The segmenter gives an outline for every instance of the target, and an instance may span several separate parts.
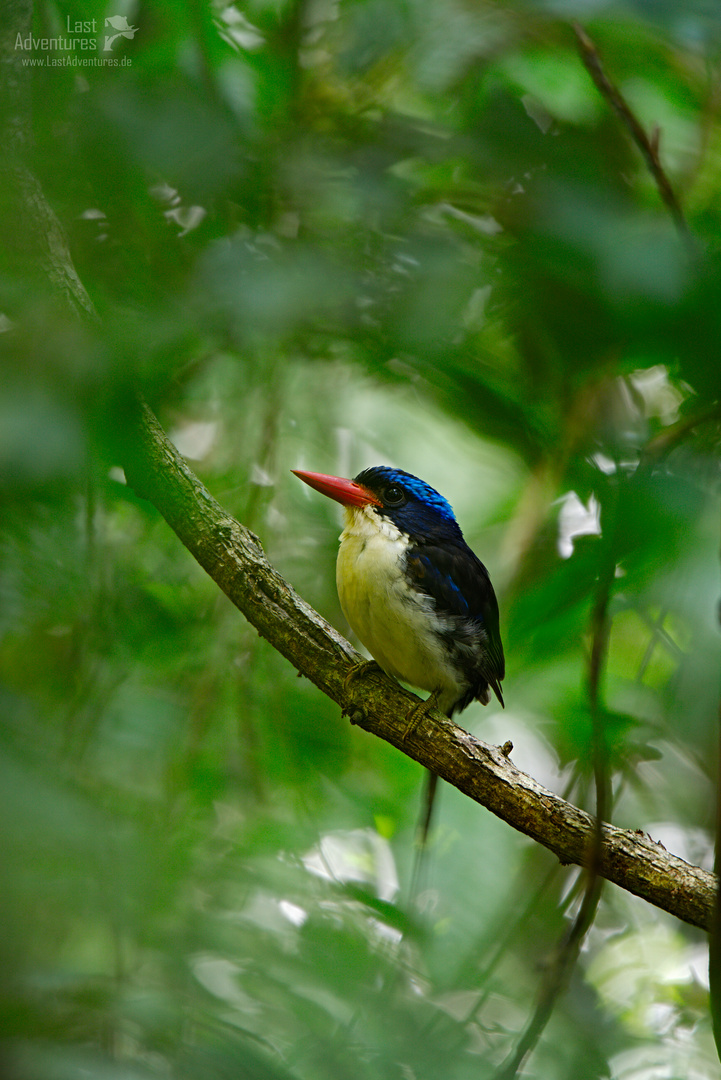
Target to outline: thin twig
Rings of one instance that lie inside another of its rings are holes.
[[[525,1059],[534,1048],[547,1024],[559,995],[567,986],[586,934],[594,920],[602,889],[603,879],[591,871],[580,910],[563,944],[550,967],[532,1018],[513,1052],[495,1076],[493,1080],[514,1080]]]
[[[721,405],[720,401],[714,401],[668,426],[652,437],[642,450],[637,471],[637,475],[643,471],[649,471],[658,459],[671,452],[685,437],[693,429],[711,421],[721,419]]]
[[[692,237],[679,202],[659,157],[659,130],[655,128],[650,139],[618,88],[607,75],[595,44],[577,22],[573,26],[583,63],[601,94],[618,115],[639,149],[655,182],[661,198],[669,210],[679,233],[691,247]]]
[[[605,825],[610,809],[610,790],[605,729],[603,723],[601,704],[601,683],[607,655],[610,630],[609,606],[615,570],[615,542],[616,506],[611,507],[612,518],[606,540],[606,550],[591,618],[591,649],[589,658],[588,685],[589,706],[592,719],[592,753],[596,795],[596,810],[592,846],[589,856],[582,903],[572,925],[558,947],[548,968],[532,1015],[516,1046],[501,1067],[493,1080],[514,1080],[528,1055],[535,1049],[561,995],[567,987],[578,959],[583,941],[594,920],[603,889],[602,865]]]

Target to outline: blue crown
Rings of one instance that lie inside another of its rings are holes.
[[[419,478],[402,470],[384,466],[368,468],[354,478],[355,482],[372,489],[378,482],[391,483],[395,482],[402,486],[406,493],[424,504],[432,507],[444,521],[456,522],[451,505],[441,494]]]

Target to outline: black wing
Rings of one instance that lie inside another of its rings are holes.
[[[468,649],[473,650],[473,671],[469,671],[469,677],[490,686],[503,705],[500,683],[505,676],[505,664],[500,633],[498,604],[487,569],[463,540],[438,546],[433,544],[415,544],[406,551],[406,566],[409,577],[416,589],[432,598],[437,614],[449,617],[452,627],[444,636],[452,647],[456,647],[461,666],[466,668]],[[472,694],[462,707],[474,698]]]

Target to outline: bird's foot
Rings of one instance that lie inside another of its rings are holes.
[[[344,680],[344,691],[348,693],[353,682],[363,674],[367,673],[372,670],[383,671],[375,660],[366,661],[364,660],[353,665],[350,669]]]
[[[402,738],[404,742],[412,735],[421,721],[430,711],[438,706],[438,691],[433,691],[427,699],[410,709],[406,716],[406,725]]]

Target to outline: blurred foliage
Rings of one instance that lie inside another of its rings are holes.
[[[721,11],[707,0],[612,3],[607,0],[317,0],[206,4],[45,0],[34,11],[34,36],[93,37],[101,60],[104,19],[122,12],[137,31],[112,45],[113,64],[49,66],[57,51],[31,51],[32,140],[26,160],[66,230],[75,264],[103,323],[80,326],[39,279],[4,195],[0,270],[0,545],[0,803],[2,807],[0,1011],[8,1073],[19,1080],[79,1077],[288,1080],[492,1078],[524,1029],[546,966],[579,905],[579,875],[445,787],[418,903],[408,896],[420,773],[408,758],[353,728],[247,626],[160,520],[122,481],[128,394],[139,385],[213,495],[260,536],[272,560],[307,599],[344,630],[334,586],[337,510],[293,480],[291,466],[347,474],[387,461],[419,474],[446,494],[498,587],[508,662],[505,712],[473,706],[462,719],[484,739],[514,742],[517,765],[592,810],[589,615],[609,567],[611,635],[600,687],[617,825],[642,829],[688,860],[711,865],[718,701],[719,398],[721,339]],[[703,937],[609,885],[572,980],[522,1075],[550,1079],[716,1078]],[[638,150],[587,74],[576,50],[571,20],[582,19],[610,74],[658,147],[694,238],[694,252],[677,233]],[[77,20],[95,22],[95,34],[67,32]]]

